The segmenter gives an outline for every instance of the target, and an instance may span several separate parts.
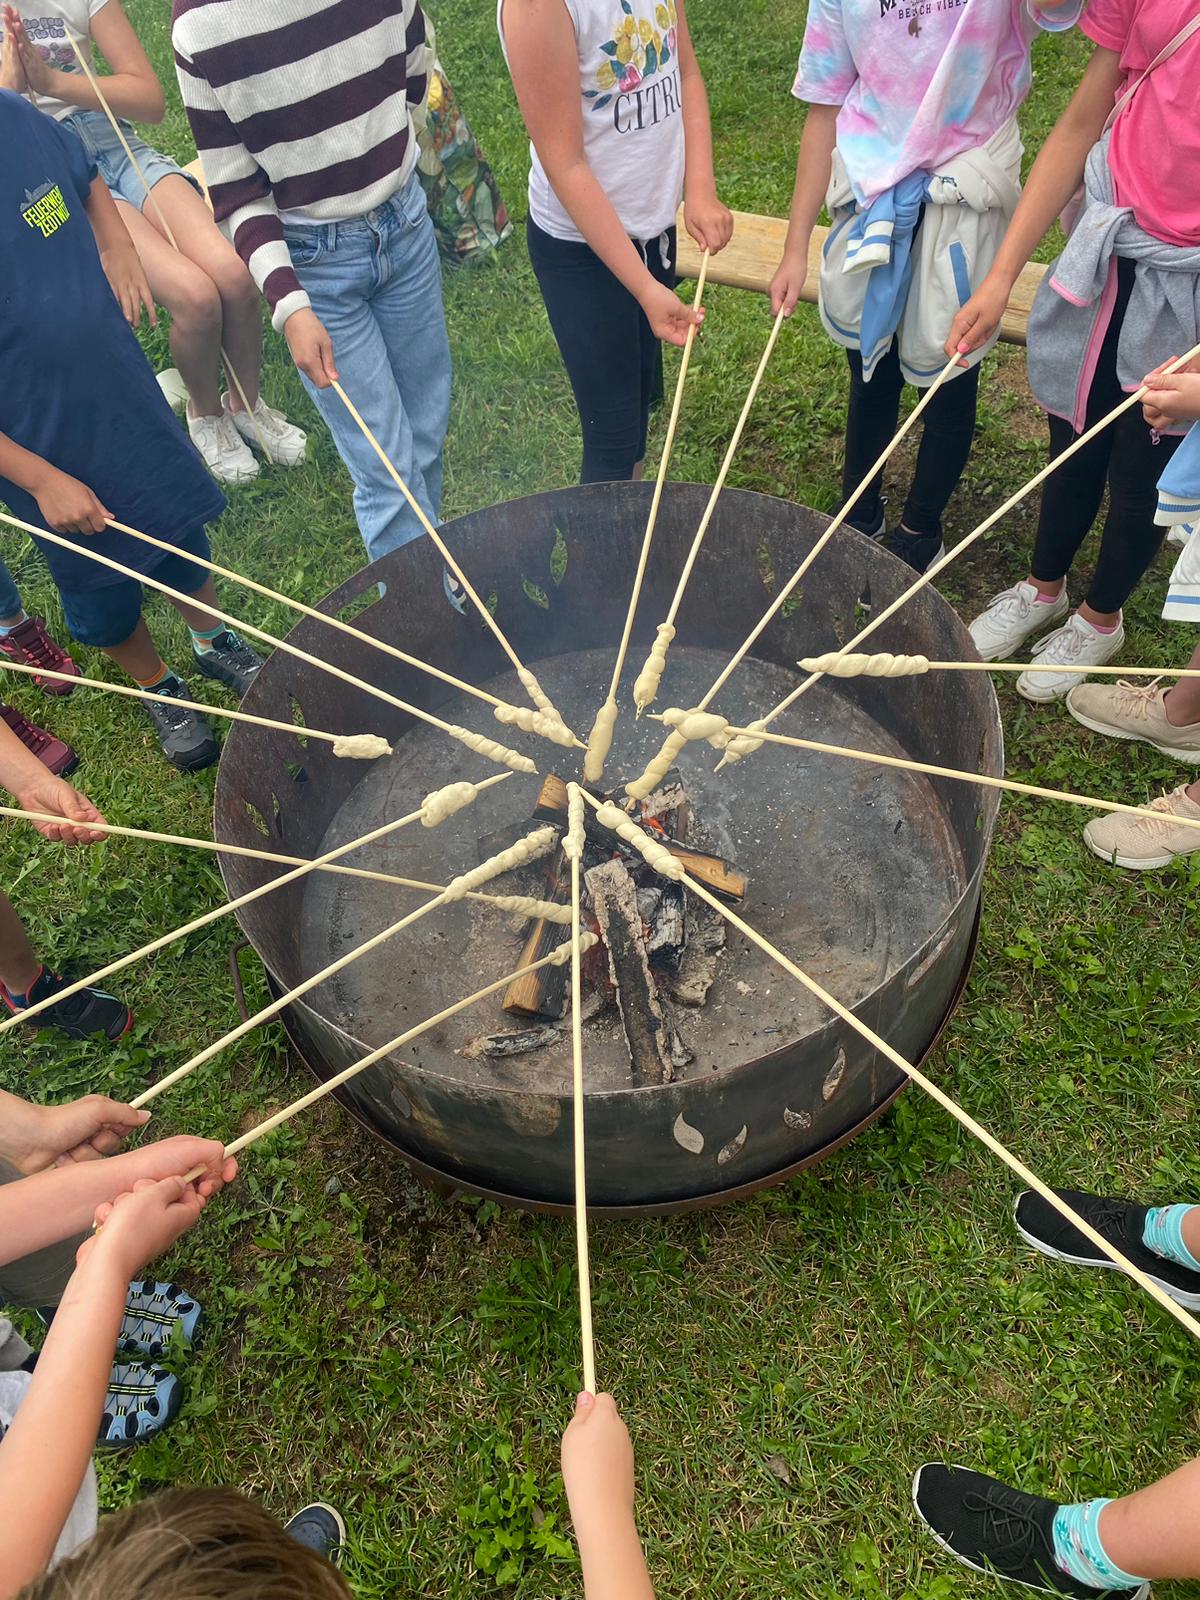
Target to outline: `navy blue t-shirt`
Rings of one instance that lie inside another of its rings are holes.
[[[219,516],[227,502],[169,407],[104,275],[85,205],[96,170],[76,135],[11,91],[0,91],[0,414],[0,432],[91,488],[114,518],[173,543]],[[120,581],[120,574],[57,546],[41,543],[54,579],[64,590],[86,590]],[[147,574],[167,557],[154,547],[109,530],[98,536],[71,535],[75,541]],[[0,476],[0,496],[23,521],[46,525],[34,497]]]

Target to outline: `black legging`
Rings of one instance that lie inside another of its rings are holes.
[[[941,535],[941,517],[967,463],[973,441],[978,393],[979,369],[977,365],[940,388],[926,410],[914,477],[901,519],[908,532],[927,535]],[[861,353],[847,349],[851,379],[843,483],[843,501],[847,499],[895,434],[904,382],[895,341],[878,364],[869,383],[863,381]],[[874,531],[881,512],[882,471],[862,496],[848,521],[864,531]]]
[[[1160,548],[1166,529],[1155,524],[1157,481],[1179,442],[1177,437],[1156,435],[1144,421],[1140,406],[1128,410],[1050,476],[1043,489],[1031,574],[1040,582],[1056,582],[1066,577],[1099,512],[1107,480],[1109,503],[1094,577],[1086,601],[1099,614],[1119,613]],[[1118,257],[1118,292],[1088,397],[1085,422],[1089,427],[1126,397],[1117,375],[1117,352],[1121,328],[1135,277],[1135,263]],[[1066,420],[1049,416],[1050,458],[1057,456],[1078,436]]]
[[[583,435],[582,483],[627,480],[645,455],[650,410],[662,397],[662,351],[638,302],[586,243],[558,239],[544,232],[531,218],[526,225],[530,258],[577,403]],[[662,238],[635,243],[653,277],[670,288],[675,286],[676,231],[673,226]]]

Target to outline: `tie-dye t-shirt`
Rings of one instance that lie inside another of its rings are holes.
[[[812,0],[793,94],[810,103],[841,106],[836,141],[858,200],[865,205],[915,170],[932,170],[956,155],[983,146],[1014,113],[1028,94],[1031,80],[1030,46],[1039,29],[1062,31],[1078,20],[1082,0],[1039,9],[1028,0]]]

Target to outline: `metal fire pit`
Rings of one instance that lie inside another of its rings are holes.
[[[994,791],[773,745],[717,776],[713,750],[689,745],[679,762],[697,826],[687,842],[734,861],[750,878],[744,916],[912,1060],[924,1056],[956,1002],[972,951],[982,875],[998,802]],[[599,1209],[666,1209],[742,1193],[829,1151],[876,1117],[904,1079],[743,939],[732,935],[706,1006],[675,1012],[695,1060],[674,1083],[632,1088],[625,1040],[613,1011],[585,1026],[590,1198]],[[441,733],[279,651],[258,676],[245,709],[337,732],[382,732],[396,753],[370,766],[334,758],[329,745],[235,724],[225,744],[216,790],[216,838],[295,855],[313,856],[416,807],[429,789],[494,770]],[[344,1103],[422,1170],[455,1184],[544,1207],[570,1203],[572,1183],[569,1037],[512,1059],[471,1059],[461,1052],[473,1037],[514,1026],[493,999],[459,1016],[350,1082]],[[583,738],[606,689],[650,500],[647,484],[574,488],[492,507],[447,525],[446,536],[513,643]],[[321,1079],[518,964],[523,930],[502,914],[468,902],[437,911],[287,1010],[287,1028],[304,1059]],[[659,705],[692,705],[826,525],[819,513],[779,500],[732,489],[722,496],[684,602]],[[822,681],[776,724],[777,731],[989,773],[1002,772],[1002,737],[996,700],[987,675],[932,674],[922,679]],[[858,533],[842,529],[719,698],[720,710],[741,723],[763,714],[798,681],[797,657],[844,645],[861,623],[863,596],[879,609],[908,586],[910,571]],[[517,704],[524,700],[506,659],[476,617],[458,617],[441,598],[441,560],[424,539],[363,570],[323,602],[323,609]],[[316,873],[246,908],[239,920],[274,984],[287,989],[421,903],[419,892]],[[444,883],[530,819],[540,779],[516,775],[435,831],[413,826],[350,858],[352,864]],[[487,706],[307,618],[289,639],[411,702],[526,749],[544,771],[576,776],[576,755],[492,722]],[[628,668],[631,681],[663,615],[709,491],[673,484],[665,491]],[[966,630],[946,601],[927,589],[878,632],[875,645],[953,660],[973,654]],[[627,682],[606,782],[636,774],[664,736],[661,723],[634,720]],[[267,864],[228,856],[221,865],[231,897],[274,876]],[[498,887],[538,894],[541,867],[530,867]]]

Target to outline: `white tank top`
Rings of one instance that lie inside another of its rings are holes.
[[[576,30],[585,157],[628,235],[639,240],[655,239],[674,223],[684,183],[684,140],[677,47],[676,0],[562,0]],[[533,144],[528,192],[530,216],[543,231],[557,238],[580,241],[582,236],[552,188]],[[503,0],[498,0],[497,18],[503,47]]]

